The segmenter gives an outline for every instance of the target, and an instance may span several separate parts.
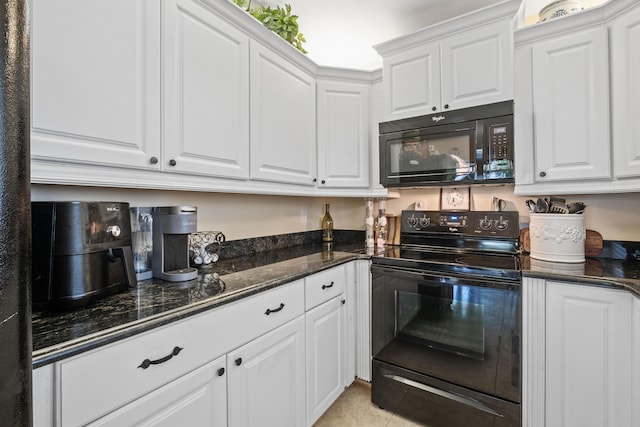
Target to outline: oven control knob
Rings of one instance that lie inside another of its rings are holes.
[[[428,227],[430,225],[431,221],[431,219],[426,217],[427,216],[424,216],[419,220],[420,226],[424,227]]]
[[[418,224],[418,219],[413,216],[411,216],[407,221],[409,225],[409,226],[414,227]]]
[[[501,216],[500,219],[495,221],[495,228],[500,231],[506,230],[507,229],[509,225],[509,221],[508,220],[504,220]]]
[[[494,221],[485,216],[484,218],[480,220],[479,225],[479,227],[483,230],[489,230],[492,226],[493,222]]]

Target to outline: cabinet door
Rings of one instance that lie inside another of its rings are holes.
[[[606,179],[610,178],[609,88],[607,33],[606,26],[557,37],[533,46],[533,89],[536,178],[539,182],[599,178]]]
[[[505,21],[481,27],[443,40],[441,46],[442,68],[442,103],[443,109],[456,109],[513,99],[513,30],[511,21]]]
[[[228,375],[228,390],[229,426],[283,426],[298,427],[305,424],[305,371],[304,367],[305,353],[304,315],[232,352],[227,355]]]
[[[640,298],[634,298],[633,307],[633,319],[632,323],[633,337],[633,351],[631,360],[637,362],[632,364],[632,368],[631,379],[633,386],[631,398],[631,402],[637,402],[633,405],[632,412],[632,421],[631,425],[640,426],[640,406],[636,403],[640,401],[640,367],[637,361],[640,360]]]
[[[251,136],[251,178],[256,179],[313,186],[316,175],[316,98],[315,81],[309,74],[261,44],[251,40],[250,45],[250,88],[251,104],[250,108],[251,120],[250,128]]]
[[[631,425],[631,374],[632,370],[631,319],[632,296],[626,292],[579,285],[548,282],[547,296],[546,383],[546,426],[551,427],[614,427]]]
[[[53,363],[39,368],[32,371],[33,412],[33,425],[37,427],[54,427],[54,386],[53,382],[54,380]]]
[[[307,425],[311,426],[331,405],[343,391],[345,386],[345,339],[344,296],[341,295],[306,313],[306,339],[307,347],[306,352],[307,374]]]
[[[109,426],[118,427],[126,425],[163,426],[167,427],[180,426],[198,427],[221,426],[226,426],[227,420],[226,367],[226,357],[222,357],[184,376],[90,424],[90,426]]]
[[[77,163],[123,166],[158,169],[160,164],[150,158],[160,158],[160,3],[154,0],[124,0],[102,1],[64,0],[34,0],[32,4],[31,53],[32,66],[31,79],[31,136],[32,158],[38,160],[52,160]]]
[[[612,111],[614,166],[614,176],[619,178],[640,176],[640,111],[640,59],[640,6],[635,9],[619,16],[611,23],[611,66],[612,78],[611,82],[612,94]]]
[[[164,19],[163,41],[164,133],[165,155],[163,162],[165,170],[205,175],[240,178],[249,178],[249,47],[248,36],[217,16],[196,0],[169,0],[164,3]]]
[[[338,188],[342,187],[365,188],[370,187],[369,174],[369,86],[365,85],[335,82],[331,81],[320,81],[317,86],[318,96],[317,102],[318,138],[318,187],[323,188]]]
[[[407,49],[385,58],[383,63],[384,109],[387,121],[432,113],[441,109],[441,79],[440,50],[439,43],[431,43]]]

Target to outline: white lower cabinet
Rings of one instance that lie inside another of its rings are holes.
[[[35,427],[92,425],[99,426],[143,425],[150,426],[310,426],[335,400],[355,375],[355,323],[344,296],[355,296],[357,277],[354,262],[328,269],[293,282],[188,318],[33,370],[34,422]],[[354,342],[346,343],[348,335]]]
[[[179,425],[195,427],[225,426],[227,422],[227,396],[225,370],[226,358],[223,356],[204,366],[119,409],[89,425],[94,426],[109,426],[118,427],[127,425],[162,426],[170,427]]]
[[[304,316],[295,320],[266,335],[226,355],[229,368],[228,389],[229,426],[287,426],[296,427],[304,425],[305,415],[304,391],[305,387],[304,360],[305,355],[304,332]]]
[[[347,304],[347,296],[352,297],[354,290],[352,284],[355,279],[354,272],[355,262],[319,272],[305,279],[306,335],[306,375],[307,379],[306,394],[307,425],[311,427],[341,394],[346,386],[352,382],[355,375],[355,342],[347,343],[348,329],[355,327],[349,319],[352,313],[347,313],[352,304]]]
[[[548,308],[547,327],[547,393],[546,397],[547,417],[547,426],[580,427],[608,427],[631,426],[631,322],[632,297],[628,292],[602,289],[580,285],[548,282],[547,299]]]
[[[345,300],[342,294],[311,310],[306,313],[307,379],[307,425],[311,426],[341,394],[345,387],[345,324],[344,308]]]
[[[580,284],[524,278],[523,290],[523,427],[631,427],[640,425],[633,398],[637,397],[638,391],[633,378],[638,376],[637,361],[639,316],[632,311],[633,305],[638,303],[630,292]]]
[[[53,365],[47,365],[33,370],[32,377],[32,390],[33,412],[33,426],[38,427],[50,427],[54,426],[54,418],[53,382]]]

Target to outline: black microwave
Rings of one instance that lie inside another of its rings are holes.
[[[380,174],[381,184],[386,187],[425,186],[456,184],[484,184],[513,183],[514,179],[513,101],[506,101],[497,103],[380,123],[379,128]]]

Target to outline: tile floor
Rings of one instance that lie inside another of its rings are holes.
[[[417,424],[391,412],[381,409],[376,405],[371,402],[371,388],[369,383],[361,380],[356,380],[351,386],[344,391],[338,399],[321,417],[314,425],[314,427],[406,427],[422,426]]]

